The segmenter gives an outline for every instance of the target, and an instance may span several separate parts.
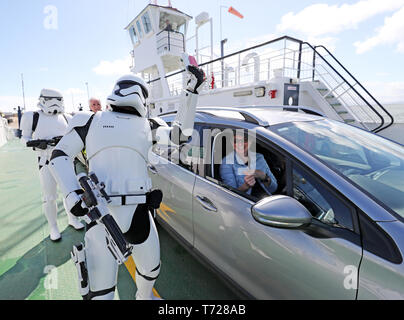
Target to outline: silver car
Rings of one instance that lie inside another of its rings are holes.
[[[306,109],[295,108],[310,113],[273,110],[263,107],[215,108],[198,108],[193,137],[179,147],[157,146],[153,150],[150,174],[155,188],[160,188],[164,194],[162,206],[157,212],[157,220],[193,253],[211,266],[225,280],[249,298],[270,299],[404,299],[404,266],[403,262],[404,236],[404,147],[361,129],[316,115]],[[225,131],[247,128],[256,135],[256,152],[262,153],[278,183],[278,190],[271,196],[260,199],[225,185],[220,176],[220,159],[228,154]],[[169,124],[174,120],[175,114],[169,114],[162,117]]]

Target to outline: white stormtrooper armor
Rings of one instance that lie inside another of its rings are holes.
[[[136,280],[137,288],[136,299],[153,299],[152,289],[160,271],[160,250],[157,230],[149,210],[150,193],[152,186],[148,173],[148,155],[154,142],[167,140],[176,136],[184,136],[193,129],[198,91],[204,80],[203,71],[193,66],[186,66],[189,76],[188,87],[183,97],[183,102],[178,113],[176,124],[171,128],[165,126],[157,130],[158,134],[152,134],[162,123],[161,119],[150,120],[146,118],[146,100],[148,96],[147,86],[142,79],[129,74],[119,79],[107,101],[110,111],[77,114],[70,122],[67,133],[55,148],[50,162],[50,166],[66,198],[67,205],[76,216],[85,215],[81,195],[81,190],[74,173],[72,160],[85,146],[87,154],[90,172],[95,172],[99,180],[105,183],[105,190],[112,200],[108,208],[128,242],[133,248],[132,255],[136,264]],[[79,275],[80,292],[84,299],[113,299],[117,278],[118,264],[108,249],[105,240],[105,229],[101,224],[92,223],[87,225],[87,231],[85,237],[85,245],[75,246],[72,253]],[[178,133],[173,135],[174,130]]]
[[[69,116],[64,114],[63,98],[59,91],[48,89],[43,89],[40,96],[38,106],[41,109],[36,112],[25,112],[21,120],[22,140],[24,144],[32,140],[49,140],[64,135],[68,125]],[[38,155],[39,173],[42,188],[43,200],[43,210],[47,219],[50,229],[50,239],[53,241],[61,240],[61,236],[57,224],[57,187],[56,182],[49,170],[48,165],[54,147],[48,146],[44,149],[34,148]],[[76,230],[83,229],[84,225],[79,222],[77,218],[72,215],[68,210],[66,210],[69,220],[69,224],[73,226]]]

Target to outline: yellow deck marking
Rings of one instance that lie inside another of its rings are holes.
[[[168,211],[171,213],[175,213],[173,214],[177,213],[172,209],[163,203],[161,203],[159,210],[160,210],[165,213],[167,214],[167,210]]]
[[[167,213],[164,212],[159,209],[157,212],[162,219],[167,222],[168,222],[167,219],[169,219],[169,215],[168,217]]]
[[[136,266],[132,256],[131,255],[125,263],[125,265],[135,283],[136,283],[135,277],[136,271]],[[155,297],[160,298],[162,298],[161,297],[155,289],[153,287],[153,293]]]

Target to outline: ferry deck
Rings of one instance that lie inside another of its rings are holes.
[[[70,251],[73,245],[83,241],[85,231],[77,231],[68,225],[67,216],[64,210],[61,197],[58,201],[58,224],[62,234],[62,240],[54,243],[50,240],[48,226],[45,216],[42,212],[42,196],[35,152],[27,148],[18,140],[13,140],[0,148],[0,300],[81,300],[78,288],[76,267],[70,257]],[[217,300],[238,299],[237,295],[231,290],[212,272],[192,256],[182,247],[163,229],[157,225],[160,239],[162,268],[155,286],[154,294],[168,300]],[[131,259],[124,265],[120,266],[115,298],[121,300],[131,300],[135,298],[136,286],[133,278],[135,266]]]

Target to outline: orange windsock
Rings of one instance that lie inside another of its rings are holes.
[[[230,7],[228,11],[230,13],[242,19],[245,17],[242,14],[232,7]]]

